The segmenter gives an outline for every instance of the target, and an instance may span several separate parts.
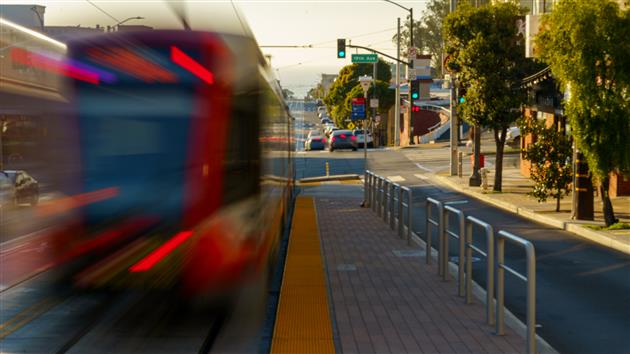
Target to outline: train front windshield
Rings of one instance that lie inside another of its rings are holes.
[[[201,102],[198,98],[204,87],[213,83],[212,69],[202,57],[199,47],[164,44],[147,46],[140,43],[114,43],[80,46],[72,54],[71,69],[76,80],[75,103],[80,130],[84,188],[86,192],[111,191],[111,198],[89,206],[86,210],[88,221],[97,222],[139,213],[150,214],[161,219],[180,220],[184,211],[187,172],[194,164],[190,157],[195,130],[205,129],[200,125],[208,109],[206,101]]]

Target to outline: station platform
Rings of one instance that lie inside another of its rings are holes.
[[[417,245],[410,246],[368,208],[361,208],[362,190],[359,186],[321,186],[308,189],[299,196],[296,204],[270,353],[525,353],[526,341],[508,327],[504,336],[495,336],[493,327],[486,324],[484,305],[475,299],[474,304],[465,304],[464,299],[458,296],[456,281],[444,281],[438,276],[436,261],[429,265],[425,264],[424,249]]]

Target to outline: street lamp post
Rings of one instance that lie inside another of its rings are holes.
[[[413,19],[413,9],[411,8],[407,8],[393,1],[389,0],[382,0],[395,5],[409,12],[410,14],[410,41],[409,48],[414,48],[413,35],[414,24]],[[408,67],[412,67],[413,63],[412,59]]]
[[[410,39],[409,46],[408,50],[414,48],[413,35],[414,29],[413,12],[413,8],[407,8],[391,0],[382,0],[397,6],[409,12],[410,16]],[[410,122],[410,129],[411,127],[413,100],[409,94],[409,101],[410,103],[408,109],[407,109]],[[413,63],[415,58],[410,58],[408,65],[408,69],[413,68]],[[413,139],[411,139],[412,133],[411,128],[409,132],[410,134],[410,143],[413,143]],[[397,98],[396,105],[400,105],[400,100],[398,95]],[[395,118],[397,123],[400,117],[397,115]],[[397,69],[397,76],[396,80],[398,80],[399,73]],[[399,134],[398,130],[395,132],[395,136]],[[398,37],[400,37],[400,33],[398,31]],[[397,90],[399,90],[398,85],[397,83]]]
[[[130,17],[126,19],[115,24],[114,27],[116,27],[118,31],[119,30],[119,26],[126,22],[127,22],[131,20],[140,20],[144,19],[144,17],[138,16],[135,17]]]

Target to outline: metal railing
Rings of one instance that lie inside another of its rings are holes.
[[[388,179],[385,178],[383,184],[382,192],[381,197],[381,206],[382,210],[381,215],[383,219],[383,221],[387,223],[388,221],[389,204],[389,200],[391,193],[391,186],[393,182],[392,182]]]
[[[431,231],[431,225],[436,226],[438,234],[438,240],[441,240],[444,224],[443,219],[444,215],[443,208],[443,204],[439,201],[432,198],[427,198],[426,203],[426,243],[426,263],[429,264],[431,263],[431,246],[432,242]],[[437,210],[438,219],[436,220],[431,219],[431,206],[434,205]],[[442,268],[440,260],[442,260],[438,255],[438,274],[442,276]]]
[[[486,320],[489,325],[496,324],[496,335],[503,335],[505,318],[504,294],[505,270],[527,283],[527,303],[526,328],[527,353],[536,353],[535,317],[536,311],[536,280],[535,249],[531,242],[502,230],[496,236],[496,262],[495,258],[495,235],[491,225],[472,216],[465,217],[464,212],[430,197],[426,201],[426,263],[431,264],[431,230],[434,225],[437,229],[439,243],[438,256],[438,273],[446,280],[448,276],[448,260],[449,236],[459,239],[458,286],[458,295],[465,294],[466,303],[472,303],[472,251],[487,257],[486,272]],[[393,182],[366,170],[364,184],[365,188],[364,197],[371,208],[388,223],[392,230],[397,230],[399,236],[403,237],[406,228],[406,239],[410,245],[412,233],[412,211],[413,197],[411,189]],[[526,254],[526,275],[524,276],[505,264],[505,240],[525,248]],[[473,245],[473,230],[475,226],[483,228],[485,232],[487,248],[486,252]],[[459,227],[458,233],[449,230],[450,214],[456,215]],[[495,268],[496,270],[496,301],[494,300],[495,284]],[[407,220],[405,220],[405,208],[407,208]]]
[[[496,319],[496,331],[498,335],[504,335],[504,278],[506,270],[527,283],[527,289],[526,304],[527,302],[526,314],[527,336],[526,334],[527,348],[526,352],[532,354],[536,352],[536,336],[535,329],[536,325],[535,321],[536,309],[536,275],[535,250],[532,243],[522,238],[502,230],[498,232],[497,239],[497,286]],[[526,253],[526,275],[524,276],[513,269],[505,265],[505,240],[515,244],[519,245],[525,249]]]
[[[400,213],[397,214],[397,207],[399,203],[401,190],[400,189],[400,185],[397,183],[392,183],[390,190],[390,197],[388,202],[389,222],[390,229],[396,230],[396,223],[397,215],[400,215]]]
[[[445,205],[443,212],[444,214],[443,219],[445,223],[441,237],[441,241],[440,250],[442,254],[442,267],[444,268],[443,277],[444,281],[448,279],[449,245],[449,236],[452,236],[458,240],[458,251],[459,255],[458,268],[458,296],[464,296],[464,269],[465,231],[465,217],[463,212],[449,205]],[[459,233],[456,233],[449,230],[449,225],[450,221],[449,214],[457,215]]]
[[[392,230],[397,230],[400,237],[404,235],[409,245],[411,244],[413,215],[412,211],[413,203],[413,197],[411,189],[377,175],[368,170],[365,172],[364,189],[365,207],[369,207],[388,224]],[[406,223],[405,220],[405,207],[406,209]]]
[[[489,325],[494,325],[494,249],[494,232],[491,225],[469,215],[466,219],[466,238],[465,242],[466,252],[466,303],[472,304],[472,252],[473,250],[487,257],[486,268],[486,320]],[[487,253],[473,245],[473,226],[477,225],[485,230],[487,249]]]

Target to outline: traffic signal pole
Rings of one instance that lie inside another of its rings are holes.
[[[395,107],[394,130],[394,146],[399,146],[399,138],[400,130],[399,132],[400,110],[400,18],[397,18],[397,51],[396,72],[395,85],[396,83],[395,96]]]
[[[456,131],[458,127],[458,119],[456,109],[458,99],[457,95],[456,86],[457,83],[455,77],[451,76],[450,81],[451,81],[450,86],[450,176],[454,176],[458,175],[458,164],[457,160],[458,154],[458,135]],[[455,11],[457,4],[457,0],[451,0],[449,9],[451,13]]]

